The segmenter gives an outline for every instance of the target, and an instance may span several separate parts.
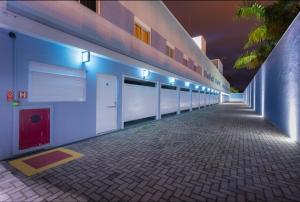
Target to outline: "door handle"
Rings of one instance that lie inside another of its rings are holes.
[[[116,108],[115,104],[114,106],[105,106],[108,108]]]

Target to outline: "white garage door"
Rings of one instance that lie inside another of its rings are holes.
[[[204,101],[205,97],[205,94],[204,93],[200,93],[200,106],[205,106],[205,99]]]
[[[209,102],[208,97],[209,99],[208,95],[209,96],[206,92],[204,95],[204,102],[205,106],[207,106]]]
[[[175,112],[177,111],[178,105],[177,92],[176,87],[170,86],[162,85],[160,99],[160,106],[161,114],[165,114]]]
[[[214,95],[214,103],[217,104],[218,103],[217,96],[218,95]]]
[[[185,110],[190,108],[191,100],[190,93],[188,89],[181,89],[180,92],[180,110]]]
[[[194,108],[199,107],[199,92],[198,91],[194,91],[193,89],[192,96],[192,108]]]
[[[222,94],[222,99],[223,103],[229,102],[229,96],[225,94]]]
[[[156,92],[155,83],[142,81],[138,80],[129,79],[125,79],[123,89],[123,107],[122,105],[123,113],[123,121],[125,122],[144,118],[151,117],[156,115],[156,98],[157,94]]]

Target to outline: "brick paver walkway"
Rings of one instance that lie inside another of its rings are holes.
[[[120,131],[71,145],[66,147],[84,154],[83,158],[33,176],[27,177],[9,166],[6,161],[0,163],[0,201],[38,201],[42,200],[53,201],[195,201],[300,201],[300,146],[292,142],[268,123],[255,115],[247,106],[239,104],[225,104],[211,107],[176,116],[169,117],[159,121],[149,122]]]

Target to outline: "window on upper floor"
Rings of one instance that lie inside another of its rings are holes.
[[[100,0],[78,0],[78,2],[91,10],[97,13],[100,13]]]
[[[198,72],[198,66],[195,64],[194,63],[193,70],[196,72]]]
[[[172,58],[174,58],[174,53],[175,47],[169,43],[167,41],[166,48],[166,55],[167,55]]]
[[[90,9],[95,12],[96,12],[98,11],[97,6],[98,2],[95,0],[78,0],[79,3]]]
[[[188,66],[188,57],[184,55],[183,58],[183,65]]]
[[[142,20],[140,20],[135,17],[134,30],[134,36],[140,40],[147,44],[150,44],[150,28],[145,25],[140,21]]]
[[[204,74],[202,72],[202,68],[200,64],[199,67],[199,71],[200,75]]]

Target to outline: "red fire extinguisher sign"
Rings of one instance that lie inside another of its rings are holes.
[[[6,95],[7,101],[8,102],[12,102],[14,99],[14,94],[13,90],[8,90]]]

